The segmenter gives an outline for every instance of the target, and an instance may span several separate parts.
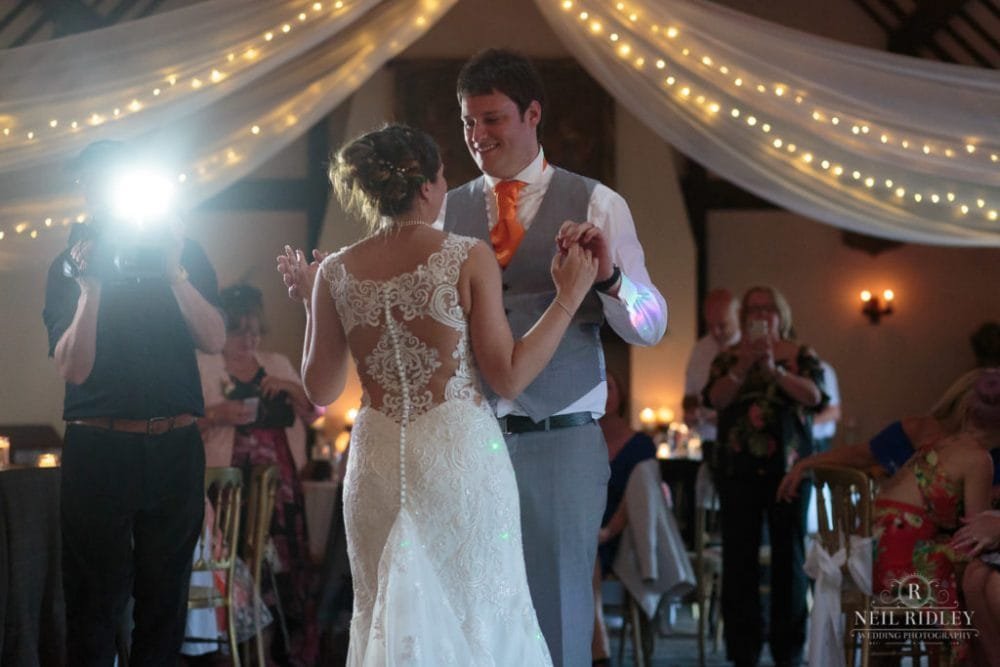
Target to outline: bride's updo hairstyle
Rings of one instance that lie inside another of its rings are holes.
[[[434,141],[424,132],[399,124],[388,124],[378,130],[367,133],[345,145],[338,151],[329,171],[329,177],[341,206],[349,212],[359,215],[368,225],[371,232],[380,229],[382,218],[399,216],[410,209],[423,183],[435,180],[441,164],[439,151]]]

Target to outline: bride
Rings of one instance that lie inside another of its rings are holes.
[[[553,258],[551,272],[557,297],[522,340],[513,340],[502,305],[500,270],[491,248],[481,241],[432,229],[448,190],[438,149],[427,134],[401,125],[390,125],[354,140],[339,151],[329,173],[340,203],[370,221],[370,234],[360,242],[307,264],[303,252],[289,250],[277,259],[291,298],[302,298],[307,316],[302,371],[306,390],[314,404],[329,404],[343,391],[350,352],[363,388],[362,406],[353,428],[344,488],[345,519],[355,592],[348,665],[474,665],[478,666],[547,665],[552,664],[532,606],[524,568],[516,482],[501,432],[480,388],[480,375],[499,395],[513,399],[546,365],[597,275],[596,259],[576,245]]]

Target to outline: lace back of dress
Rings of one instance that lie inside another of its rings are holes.
[[[369,271],[358,268],[346,269],[345,258],[350,264],[350,248],[329,257],[323,263],[322,274],[328,281],[363,388],[363,404],[390,417],[401,426],[401,439],[405,441],[405,429],[412,421],[449,399],[482,400],[469,344],[467,321],[459,300],[458,281],[462,266],[476,240],[449,234],[438,249],[423,257],[414,257],[416,268],[386,278],[365,276]]]

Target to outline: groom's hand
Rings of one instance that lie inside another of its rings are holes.
[[[561,253],[565,253],[572,245],[576,244],[589,251],[598,261],[598,269],[595,282],[604,281],[611,277],[614,267],[606,237],[597,226],[589,222],[578,223],[568,219],[562,224],[556,237],[556,243]]]

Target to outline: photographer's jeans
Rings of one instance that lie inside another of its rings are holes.
[[[64,586],[67,611],[67,665],[111,667],[115,656],[115,635],[130,594],[135,598],[134,627],[130,665],[174,667],[183,638],[192,555],[201,529],[204,507],[204,448],[196,425],[153,436],[116,432],[80,425],[68,425],[62,462],[62,517]]]

